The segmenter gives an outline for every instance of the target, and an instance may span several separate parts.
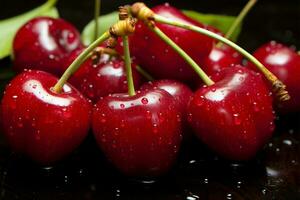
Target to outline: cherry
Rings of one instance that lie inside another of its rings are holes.
[[[263,45],[255,51],[253,55],[261,62],[281,80],[287,87],[287,89],[291,97],[289,101],[282,102],[278,107],[279,111],[282,113],[287,113],[300,111],[300,84],[299,86],[300,80],[300,55],[292,49],[282,44],[273,41],[270,42]],[[246,65],[252,68],[250,69],[254,69],[253,64],[249,63]]]
[[[73,85],[87,97],[95,103],[102,97],[106,96],[110,94],[117,93],[127,92],[128,90],[126,78],[126,74],[124,61],[118,57],[112,57],[107,54],[102,54],[98,62],[97,61],[95,65],[94,62],[91,58],[84,62],[76,73],[70,78],[69,82]],[[135,64],[132,65],[133,71],[134,83],[136,87],[139,87],[142,82],[142,78],[135,69]],[[77,57],[82,50],[77,50],[72,53],[67,62],[66,66],[70,65],[73,60]]]
[[[82,44],[80,40],[80,34],[73,25],[61,19],[56,19],[48,17],[38,17],[31,20],[21,27],[16,34],[13,43],[14,68],[17,72],[21,72],[25,69],[35,69],[45,71],[52,73],[56,75],[61,75],[65,70],[62,68],[64,60],[68,57],[71,52],[78,48],[82,48]]]
[[[223,68],[230,67],[228,66],[240,64],[242,63],[243,56],[239,53],[227,45],[221,43],[217,43],[213,48],[210,54],[207,58],[204,65],[205,69],[205,70],[209,75],[213,75],[213,74],[218,72]],[[209,30],[222,36],[223,36],[228,39],[232,39],[232,36],[234,32],[238,27],[238,26],[243,20],[247,15],[249,12],[253,7],[257,1],[258,0],[249,0],[247,4],[244,7],[231,25],[227,31],[225,35],[220,31],[217,29],[213,27],[209,27],[208,31]]]
[[[139,64],[152,75],[156,78],[160,79],[165,78],[179,80],[183,82],[193,83],[193,81],[198,79],[197,75],[193,71],[183,59],[169,46],[147,28],[142,22],[138,22],[136,26],[136,31],[130,38],[131,47],[130,48],[132,56],[134,56]],[[208,55],[211,50],[213,42],[213,39],[203,35],[196,33],[192,31],[168,25],[156,23],[157,28],[158,27],[184,50],[200,65],[204,64],[204,60]],[[154,12],[163,16],[183,22],[201,27],[205,27],[204,25],[188,17],[178,10],[168,4],[153,7]]]
[[[205,63],[203,66],[203,67],[207,73],[207,74],[212,75],[220,71],[221,69],[232,66],[233,65],[241,64],[242,62],[243,56],[230,47],[226,45],[221,45],[220,47],[218,46],[214,46],[208,57],[206,58]]]
[[[178,81],[165,79],[161,79],[163,80],[158,80],[146,83],[147,84],[142,85],[140,89],[142,90],[146,90],[158,88],[166,91],[173,96],[178,107],[180,112],[182,114],[184,121],[185,121],[187,114],[187,106],[193,94],[193,93],[189,87],[182,83]]]
[[[148,90],[139,92],[132,96],[125,94],[115,94],[105,97],[96,104],[94,108],[92,123],[95,137],[99,145],[106,155],[114,165],[126,175],[147,177],[157,176],[167,171],[171,166],[175,159],[180,146],[181,136],[180,113],[175,104],[174,99],[170,94],[163,90],[159,89],[150,89]]]
[[[25,154],[36,162],[47,165],[52,163],[61,159],[73,151],[81,143],[88,133],[90,123],[91,105],[72,85],[65,84],[61,93],[54,93],[51,89],[58,80],[57,78],[52,75],[42,71],[28,70],[15,77],[7,87],[2,100],[2,117],[4,132],[9,144],[14,151]]]
[[[272,99],[266,86],[260,74],[254,72],[244,67],[238,65],[223,69],[212,78],[217,81],[215,84],[201,88],[197,90],[188,107],[188,120],[197,136],[207,145],[219,154],[227,158],[237,160],[247,160],[252,158],[263,146],[272,135],[274,128],[273,122],[274,118],[272,107]]]

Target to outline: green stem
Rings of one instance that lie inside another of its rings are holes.
[[[149,28],[155,33],[166,43],[170,46],[186,61],[193,69],[199,76],[207,86],[214,84],[214,83],[207,75],[192,58],[183,50],[174,42],[157,27],[154,26],[154,27],[150,25]]]
[[[253,56],[245,50],[236,44],[225,38],[217,34],[202,28],[193,25],[187,24],[177,21],[167,18],[154,14],[154,20],[161,23],[175,26],[193,31],[203,34],[207,36],[215,39],[222,42],[227,45],[231,47],[241,54],[255,65],[264,75],[272,84],[279,79],[271,72],[259,61]]]
[[[59,80],[55,85],[53,88],[53,91],[57,93],[60,93],[64,85],[72,74],[75,73],[80,66],[86,59],[93,50],[102,43],[110,37],[110,33],[108,31],[104,33],[100,36],[100,37],[84,50],[72,63],[64,73]]]
[[[95,13],[94,17],[95,25],[94,35],[94,39],[95,41],[98,37],[99,28],[98,24],[98,20],[100,15],[100,11],[101,1],[99,0],[95,0],[95,9],[94,13]]]
[[[131,60],[129,46],[128,36],[123,36],[122,39],[123,39],[124,57],[125,61],[126,73],[128,88],[128,92],[129,96],[133,96],[135,95],[135,91],[133,79],[132,72],[131,64]]]
[[[232,35],[236,29],[239,24],[243,21],[246,16],[255,4],[258,1],[256,0],[249,0],[248,2],[239,14],[238,16],[230,27],[225,36],[225,38],[230,39],[231,39]]]
[[[136,69],[144,78],[145,78],[149,81],[151,81],[155,80],[150,74],[141,67],[138,65],[137,64]]]
[[[44,4],[45,8],[46,9],[47,9],[55,6],[58,1],[59,0],[49,0]]]

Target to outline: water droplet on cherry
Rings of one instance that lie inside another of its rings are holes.
[[[141,99],[142,104],[145,104],[143,105],[148,104],[148,99],[144,97]]]

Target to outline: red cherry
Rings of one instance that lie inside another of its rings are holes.
[[[29,70],[22,73],[13,79],[11,83],[7,86],[2,102],[2,116],[4,133],[12,149],[17,152],[22,153],[34,160],[42,164],[49,164],[61,159],[73,151],[83,140],[87,135],[90,123],[91,104],[74,88],[70,85],[66,84],[63,88],[63,92],[59,94],[52,92],[51,87],[59,80],[51,74],[40,71],[33,71]]]
[[[224,68],[229,67],[233,65],[241,64],[242,62],[243,56],[230,47],[226,45],[221,45],[220,47],[216,46],[215,45],[207,58],[206,57],[205,63],[203,66],[205,71],[208,75],[212,75],[218,72]]]
[[[263,146],[272,135],[274,128],[273,122],[274,118],[272,107],[272,99],[266,86],[260,74],[254,72],[246,68],[237,65],[221,70],[219,74],[215,77],[216,83],[210,86],[200,88],[195,94],[190,103],[188,109],[189,114],[188,119],[198,137],[213,150],[226,158],[238,160],[247,160],[253,157]]]
[[[13,43],[14,65],[14,69],[19,72],[23,71],[25,69],[36,69],[46,71],[57,75],[61,75],[64,71],[62,64],[72,51],[83,46],[80,40],[80,34],[73,25],[61,19],[56,19],[48,17],[38,17],[31,20],[21,27],[16,34]]]
[[[279,107],[279,112],[284,113],[295,112],[300,111],[300,55],[298,54],[292,49],[274,41],[272,41],[266,44],[265,44],[256,50],[253,55],[272,72],[287,86],[287,90],[291,96],[290,100],[282,103]],[[252,63],[247,63],[251,68],[256,70]]]
[[[70,78],[69,82],[73,85],[87,97],[95,103],[102,97],[115,93],[120,93],[127,92],[128,90],[126,75],[125,65],[124,61],[120,58],[112,57],[106,54],[102,54],[100,59],[97,64],[93,64],[92,59],[89,59],[83,63],[77,72]],[[132,69],[134,81],[134,85],[138,88],[142,82],[142,78],[139,73],[135,69],[136,64],[132,63]],[[80,54],[82,50],[75,50],[71,55],[67,61],[66,67],[68,67],[75,58]]]
[[[175,102],[177,105],[182,116],[184,116],[184,119],[186,119],[187,113],[187,106],[193,94],[193,93],[189,87],[182,83],[178,81],[172,80],[165,79],[161,80],[158,80],[150,82],[147,83],[141,86],[141,90],[147,90],[154,89],[158,88],[166,91],[170,94],[175,98]]]
[[[180,146],[181,134],[180,116],[179,111],[175,105],[174,98],[164,90],[156,89],[139,92],[133,96],[129,96],[126,94],[117,94],[105,97],[97,103],[94,109],[93,118],[92,122],[94,134],[99,145],[111,162],[124,173],[131,176],[157,176],[167,171],[171,166],[175,159]]]
[[[242,62],[243,56],[233,49],[227,45],[223,44],[219,46],[218,45],[214,45],[210,53],[206,59],[205,60],[205,64],[202,66],[204,70],[207,74],[211,76],[212,75],[219,72],[222,69],[230,66],[233,65],[241,64]],[[222,36],[224,36],[224,35],[221,31],[216,28],[212,26],[208,26],[207,29]]]
[[[180,81],[185,82],[193,83],[193,81],[198,79],[198,77],[191,68],[171,47],[166,44],[157,36],[148,29],[142,22],[137,22],[135,33],[130,37],[130,44],[131,55],[135,57],[138,63],[153,76],[160,79],[164,78],[180,80]],[[211,50],[213,42],[213,39],[192,31],[168,25],[156,23],[156,25],[177,44],[201,66]],[[186,16],[179,10],[166,4],[157,6],[152,9],[154,12],[165,17],[176,19],[176,20],[201,27],[204,27],[204,25]]]

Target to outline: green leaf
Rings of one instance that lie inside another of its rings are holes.
[[[208,25],[211,25],[217,28],[225,34],[233,23],[236,18],[235,16],[220,15],[212,14],[203,14],[195,11],[187,10],[183,10],[184,13],[195,20]],[[240,24],[232,35],[231,38],[231,40],[235,42],[238,38],[239,35],[241,31],[242,25]]]
[[[105,31],[107,31],[110,27],[111,26],[118,21],[118,12],[113,12],[108,14],[107,14],[99,17],[97,22],[99,25],[98,36],[102,35]],[[82,32],[82,40],[85,45],[89,45],[92,41],[93,43],[95,36],[94,38],[95,23],[93,19],[92,21],[88,23],[85,27]]]
[[[0,51],[0,59],[1,59],[11,54],[13,38],[14,38],[15,34],[20,27],[28,21],[33,18],[39,16],[45,16],[58,17],[59,15],[57,10],[54,6],[57,0],[48,0],[46,3],[32,10],[25,13],[8,19],[2,20],[0,20]]]

